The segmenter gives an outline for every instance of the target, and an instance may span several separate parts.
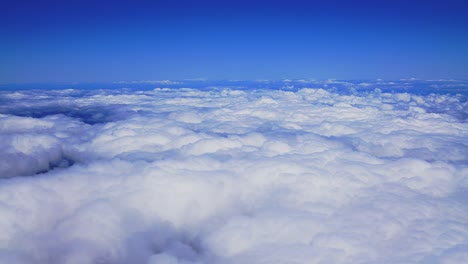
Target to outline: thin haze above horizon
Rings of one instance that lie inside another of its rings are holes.
[[[395,79],[411,77],[426,79],[439,78],[468,79],[468,4],[464,1],[364,1],[253,1],[95,1],[49,1],[16,1],[2,4],[0,15],[0,58],[0,83],[59,82],[108,82],[124,80],[186,79],[195,78],[220,79],[279,79],[284,78]]]

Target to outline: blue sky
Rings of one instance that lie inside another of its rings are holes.
[[[468,4],[463,1],[448,0],[444,1],[295,1],[183,1],[18,1],[3,4],[0,13],[0,83],[59,82],[104,82],[128,80],[206,78],[211,79],[279,79],[284,78],[393,79],[411,77],[431,79],[436,78],[468,79]]]

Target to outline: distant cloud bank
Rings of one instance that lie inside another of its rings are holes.
[[[13,264],[94,263],[454,263],[463,263],[468,257],[468,124],[468,102],[465,94],[418,92],[417,80],[360,82],[345,84],[341,81],[288,80],[274,89],[258,87],[252,89],[212,86],[208,88],[164,88],[165,85],[180,85],[172,81],[141,81],[163,87],[154,89],[126,89],[0,90],[0,252],[0,262]],[[424,83],[450,90],[461,86],[443,86],[452,81],[441,80]],[[261,85],[273,85],[267,81],[261,81]]]

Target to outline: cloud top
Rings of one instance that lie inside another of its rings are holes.
[[[468,257],[468,209],[466,205],[468,182],[468,149],[467,104],[465,95],[402,92],[390,93],[380,89],[353,91],[363,84],[343,90],[326,87],[323,82],[321,88],[276,89],[186,88],[143,90],[46,90],[26,90],[1,92],[0,145],[0,262],[11,263],[330,263],[458,263]],[[314,85],[312,81],[300,80],[303,85]]]

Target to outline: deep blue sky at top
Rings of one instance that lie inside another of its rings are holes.
[[[1,2],[0,11],[0,83],[51,82],[101,82],[129,80],[207,78],[212,79],[276,79],[287,78],[390,79],[410,77],[423,78],[447,78],[468,79],[468,1],[446,0],[442,1],[398,0],[299,1],[295,0],[273,1],[205,1],[167,0],[145,1],[33,1],[12,0]]]

